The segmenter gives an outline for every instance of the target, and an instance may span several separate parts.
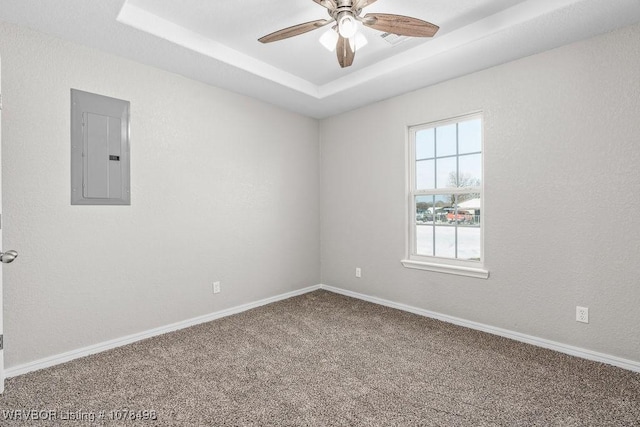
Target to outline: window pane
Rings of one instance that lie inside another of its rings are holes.
[[[435,177],[434,160],[424,160],[416,162],[416,189],[420,190],[423,189],[431,189],[435,188]]]
[[[460,222],[461,226],[480,226],[480,204],[481,200],[479,194],[469,193],[471,194],[464,194],[458,195],[458,213],[464,217],[464,221]]]
[[[458,227],[458,259],[480,261],[480,234],[481,229],[478,227]]]
[[[434,212],[434,219],[436,223],[448,223],[447,215],[454,207],[454,195],[435,195],[434,198],[435,205]]]
[[[435,157],[435,141],[434,137],[435,133],[435,129],[431,129],[421,130],[416,133],[416,160]]]
[[[459,187],[469,187],[480,186],[482,174],[482,159],[481,154],[476,154],[472,155],[459,156]]]
[[[458,142],[459,154],[475,152],[480,152],[482,146],[481,142],[482,138],[481,121],[480,119],[476,119],[459,123],[458,128]]]
[[[440,157],[450,155],[457,155],[456,140],[456,124],[446,126],[438,127],[436,129],[436,153],[437,157]]]
[[[450,157],[452,158],[438,159],[436,160],[437,172],[437,188],[449,188],[457,186],[456,177],[456,157]]]
[[[433,224],[434,218],[434,196],[417,196],[416,199],[416,224]]]
[[[434,256],[433,247],[433,225],[422,225],[418,224],[416,227],[416,253],[419,255]]]
[[[435,256],[440,257],[451,258],[455,258],[455,227],[435,226]]]

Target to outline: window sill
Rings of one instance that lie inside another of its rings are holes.
[[[476,268],[444,264],[430,263],[421,261],[407,260],[400,260],[404,267],[409,268],[430,271],[449,274],[471,277],[484,279],[488,279],[489,275],[489,271],[480,268]]]

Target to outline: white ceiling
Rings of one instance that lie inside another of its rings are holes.
[[[288,26],[328,17],[326,9],[309,0],[217,0],[0,0],[0,20],[15,23],[177,73],[213,85],[251,96],[311,117],[323,118],[383,99],[619,28],[640,21],[640,0],[379,0],[362,13],[379,12],[412,16],[439,25],[441,29],[433,39],[409,39],[395,46],[383,40],[380,32],[367,28],[361,29],[370,43],[357,53],[353,66],[345,69],[339,67],[335,54],[324,49],[317,40],[328,27],[267,45],[257,42],[259,37]]]

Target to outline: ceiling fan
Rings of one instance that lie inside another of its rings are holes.
[[[361,22],[365,26],[381,31],[398,35],[417,37],[433,37],[440,27],[428,22],[415,18],[398,15],[378,13],[370,13],[360,17],[363,8],[378,0],[312,0],[328,10],[330,19],[322,19],[293,26],[268,34],[258,40],[263,43],[268,43],[285,39],[309,32],[335,22],[337,23],[332,29],[338,33],[336,49],[339,64],[343,68],[351,66],[354,60],[356,47],[354,41],[354,37],[357,32],[357,21]]]

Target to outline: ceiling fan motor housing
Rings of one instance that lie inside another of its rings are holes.
[[[337,21],[346,14],[352,15],[350,16],[355,17],[360,11],[353,10],[353,4],[352,0],[338,0],[335,9],[329,9],[328,11],[329,15]]]

